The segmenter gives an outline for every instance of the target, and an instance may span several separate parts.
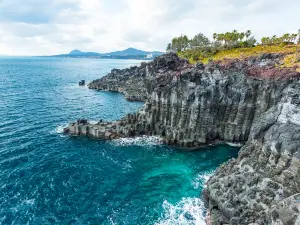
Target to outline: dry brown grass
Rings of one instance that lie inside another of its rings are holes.
[[[280,67],[285,68],[295,68],[299,73],[300,71],[300,45],[273,46],[263,46],[259,45],[251,48],[239,48],[227,50],[224,50],[217,53],[211,57],[205,58],[201,60],[199,60],[205,64],[207,64],[209,60],[218,61],[223,61],[226,59],[245,59],[250,57],[257,56],[267,53],[279,53],[284,54],[286,55],[282,61],[282,65],[280,65]],[[194,64],[198,62],[196,61],[191,58],[189,58],[190,63]],[[179,55],[183,57],[184,54]]]

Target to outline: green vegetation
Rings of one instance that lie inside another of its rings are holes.
[[[214,41],[210,41],[204,34],[200,33],[196,35],[191,39],[190,39],[185,35],[178,37],[173,38],[171,42],[167,47],[167,52],[175,52],[179,53],[184,57],[190,58],[195,61],[201,60],[204,58],[211,57],[220,51],[230,49],[246,47],[251,47],[255,46],[256,40],[251,35],[251,31],[249,30],[245,32],[239,32],[235,30],[231,32],[222,33],[218,34],[216,32],[213,36]]]
[[[219,34],[215,33],[213,34],[214,41],[213,45],[214,43],[216,46],[216,41],[218,45],[226,49],[238,48],[243,47],[252,47],[255,45],[256,41],[253,36],[252,38],[251,36],[251,32],[252,31],[248,30],[244,33],[245,32],[239,32],[236,30],[232,31],[234,32],[228,32]]]
[[[275,45],[279,45],[294,44],[297,38],[298,34],[289,34],[287,33],[280,37],[278,37],[275,35],[272,37],[263,37],[261,40],[261,44],[265,46],[266,45],[270,45],[268,46]]]
[[[190,41],[186,35],[183,36],[179,37],[177,37],[173,38],[171,43],[168,44],[167,49],[168,52],[172,50],[175,50],[176,48],[176,52],[179,52],[187,50],[189,47],[189,43]]]
[[[261,39],[261,43],[258,43],[249,29],[245,32],[241,32],[234,30],[231,32],[213,34],[213,41],[210,41],[204,34],[200,33],[196,35],[191,39],[184,35],[172,39],[171,43],[168,44],[167,49],[168,52],[176,52],[180,57],[188,59],[192,63],[199,61],[206,63],[210,60],[215,60],[215,61],[227,59],[240,58],[245,58],[260,55],[264,53],[282,53],[287,55],[283,61],[283,67],[300,67],[300,29],[297,34],[285,34],[279,37],[275,35],[271,37],[264,37]]]
[[[215,54],[211,57],[207,58],[204,58],[202,61],[205,63],[209,61],[209,59],[216,61],[227,59],[241,58],[239,59],[247,58],[253,56],[258,56],[264,53],[277,53],[290,54],[295,53],[296,49],[297,49],[297,45],[276,46],[267,46],[257,45],[257,46],[249,48],[239,48],[231,49],[220,51]]]
[[[297,52],[296,54],[292,54],[285,56],[284,60],[283,58],[283,63],[281,67],[290,68],[295,68],[299,73],[300,71],[300,61],[297,54],[298,54]]]

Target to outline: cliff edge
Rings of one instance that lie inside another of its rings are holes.
[[[118,121],[112,122],[100,121],[94,125],[83,119],[69,124],[64,132],[75,135],[87,135],[95,138],[108,139],[146,135],[160,135],[166,143],[187,147],[193,147],[218,142],[236,142],[244,144],[237,159],[229,162],[218,169],[213,177],[208,181],[207,188],[204,194],[213,224],[299,224],[300,220],[299,216],[300,170],[300,106],[300,75],[296,70],[278,68],[278,64],[283,55],[277,54],[269,54],[240,60],[234,59],[221,62],[211,62],[206,65],[200,63],[193,65],[173,54],[168,54],[157,58],[149,63],[144,63],[139,67],[134,67],[123,70],[114,70],[104,78],[92,82],[88,87],[97,90],[117,91],[124,93],[127,99],[145,101],[144,107],[137,113],[128,115]]]

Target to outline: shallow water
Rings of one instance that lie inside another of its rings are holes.
[[[189,152],[161,145],[158,138],[121,139],[109,142],[99,141],[81,137],[64,136],[61,132],[66,122],[83,117],[95,120],[116,120],[128,113],[138,110],[143,104],[129,102],[119,93],[97,92],[77,85],[82,78],[88,81],[99,78],[114,68],[123,68],[133,65],[138,65],[141,61],[124,60],[74,59],[50,58],[0,58],[0,204],[0,224],[198,224],[202,224],[203,205],[199,197],[205,182],[218,165],[237,155],[237,148],[224,145]]]

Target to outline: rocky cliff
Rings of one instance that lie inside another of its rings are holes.
[[[265,112],[256,120],[255,120],[251,129],[249,139],[241,150],[237,159],[229,162],[218,169],[213,177],[209,180],[205,194],[207,196],[213,224],[248,224],[252,223],[263,224],[300,224],[299,212],[300,208],[300,174],[300,105],[299,84],[295,83],[282,90],[283,98],[274,106]]]
[[[90,88],[99,90],[118,91],[124,93],[129,100],[145,100],[144,108],[135,114],[128,115],[119,121],[113,122],[106,122],[100,121],[96,124],[91,124],[84,119],[70,124],[65,131],[70,134],[85,135],[105,139],[113,139],[123,137],[145,135],[159,135],[164,139],[165,143],[191,147],[222,141],[245,143],[238,158],[220,167],[209,181],[205,193],[213,224],[247,224],[255,222],[259,224],[296,224],[299,206],[297,194],[299,192],[300,148],[300,112],[299,108],[300,98],[300,90],[299,73],[293,70],[277,68],[280,63],[281,55],[265,55],[245,60],[228,60],[224,62],[211,62],[207,65],[199,64],[194,66],[172,54],[167,54],[141,66],[123,70],[114,70],[107,76],[90,84]]]
[[[99,90],[104,91],[113,91],[123,93],[125,96],[125,98],[131,101],[146,101],[147,97],[152,91],[154,87],[154,83],[158,77],[162,74],[169,73],[176,73],[180,72],[180,69],[188,65],[186,61],[181,60],[173,55],[166,55],[163,57],[157,57],[154,61],[147,63],[143,62],[138,68],[137,66],[121,70],[117,69],[113,69],[108,75],[98,80],[92,82],[87,86],[91,89]]]

